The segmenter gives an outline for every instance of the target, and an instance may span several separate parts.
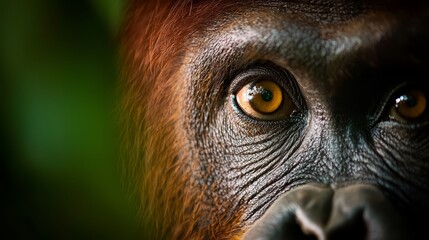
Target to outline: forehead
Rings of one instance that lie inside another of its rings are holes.
[[[425,41],[414,42],[410,45],[409,39],[428,39],[427,28],[421,18],[428,19],[427,11],[422,7],[417,11],[412,3],[401,6],[399,2],[358,1],[252,1],[234,4],[216,14],[217,18],[209,20],[207,24],[194,33],[187,45],[184,68],[191,86],[205,90],[221,89],[235,72],[258,60],[268,60],[291,71],[297,79],[299,85],[311,96],[320,99],[321,94],[327,97],[327,101],[340,92],[339,87],[346,84],[348,88],[363,89],[369,83],[374,87],[379,85],[388,88],[395,86],[398,81],[403,81],[401,73],[389,69],[403,69],[402,73],[417,72],[407,66],[416,59],[426,62],[427,58],[418,53],[428,49],[421,46]],[[395,76],[385,77],[386,73],[395,72]],[[364,72],[368,74],[363,77],[357,74]]]
[[[392,10],[413,11],[429,5],[427,1],[419,0],[410,0],[406,1],[400,0],[252,0],[234,1],[228,0],[212,1],[194,1],[194,6],[205,5],[224,5],[235,10],[254,8],[268,8],[274,11],[282,11],[285,13],[294,13],[302,15],[314,20],[325,22],[332,22],[348,20],[349,19],[371,10]]]

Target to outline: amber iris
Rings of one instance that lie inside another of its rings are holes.
[[[275,83],[271,81],[261,81],[253,84],[249,84],[244,87],[238,92],[237,97],[238,104],[242,107],[245,112],[250,113],[253,111],[266,114],[275,112],[279,108],[281,104],[283,99],[282,92],[281,88]]]
[[[407,120],[413,120],[418,118],[422,116],[426,112],[427,102],[425,94],[421,91],[416,89],[413,89],[406,91],[401,95],[395,99],[395,110],[398,115],[403,118]]]
[[[236,99],[239,106],[246,114],[252,117],[265,120],[271,120],[280,119],[288,116],[295,108],[295,106],[287,95],[283,91],[282,89],[275,81],[264,80],[250,83],[241,88],[236,95]]]

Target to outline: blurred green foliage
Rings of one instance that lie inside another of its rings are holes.
[[[119,73],[118,38],[125,3],[120,0],[82,0],[66,1],[44,0],[2,0],[0,4],[0,130],[1,134],[0,171],[0,198],[2,222],[0,229],[1,239],[137,239],[139,235],[134,206],[122,186],[118,156],[118,130],[115,119],[115,107],[118,94],[116,88]]]

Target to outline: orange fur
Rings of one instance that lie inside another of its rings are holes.
[[[231,219],[212,211],[214,214],[202,213],[208,210],[199,204],[204,196],[204,189],[199,189],[191,180],[191,170],[197,160],[190,157],[185,134],[179,104],[182,92],[180,76],[176,73],[180,60],[180,49],[187,36],[213,14],[221,11],[227,4],[217,1],[201,4],[192,4],[192,1],[143,1],[130,2],[123,37],[124,81],[122,86],[123,96],[121,107],[121,120],[123,124],[123,133],[124,169],[135,198],[142,203],[140,211],[144,234],[148,239],[206,239],[211,238],[222,239],[231,237],[238,232],[240,213]],[[196,223],[206,216],[212,224],[203,228]]]

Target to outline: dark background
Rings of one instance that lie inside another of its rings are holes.
[[[119,74],[118,39],[125,3],[120,0],[75,0],[71,1],[37,0],[1,0],[0,5],[0,173],[0,214],[2,221],[0,225],[0,239],[135,239],[139,237],[138,224],[135,218],[136,207],[129,198],[122,184],[118,156],[118,130],[115,111],[119,93],[116,88]]]

